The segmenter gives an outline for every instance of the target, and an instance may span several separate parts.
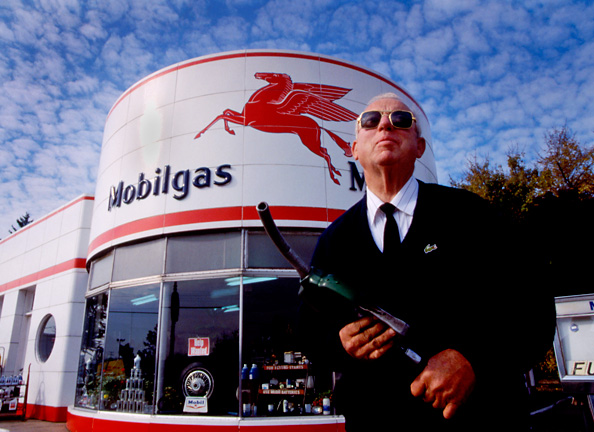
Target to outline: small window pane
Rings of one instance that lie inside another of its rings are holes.
[[[84,326],[81,344],[75,401],[75,406],[93,409],[97,409],[99,404],[100,396],[100,385],[105,339],[105,333],[107,322],[107,309],[108,293],[102,293],[94,297],[88,299],[86,309]]]
[[[293,268],[280,253],[266,233],[260,232],[250,232],[248,239],[248,267],[251,268]],[[283,233],[284,237],[291,247],[301,258],[307,264],[309,264],[318,239],[318,235],[311,235],[291,233]]]
[[[162,274],[163,270],[165,239],[157,240],[123,247],[116,249],[113,280],[118,281]]]
[[[166,273],[175,273],[195,271],[236,268],[240,268],[241,236],[239,232],[233,232],[229,233],[221,233],[182,237],[173,237],[168,240]]]
[[[42,321],[40,328],[37,345],[37,352],[39,360],[43,363],[47,361],[52,352],[54,346],[56,335],[56,323],[54,317],[51,315],[47,315]]]
[[[111,253],[93,262],[90,269],[90,285],[89,285],[91,289],[98,287],[111,281],[112,270],[113,264],[113,253]]]

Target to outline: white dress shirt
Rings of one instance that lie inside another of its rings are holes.
[[[404,239],[411,225],[417,201],[419,185],[418,187],[418,181],[412,176],[390,203],[398,209],[393,213],[399,229],[400,239]],[[383,242],[384,230],[386,222],[386,214],[379,208],[384,202],[380,199],[367,188],[367,215],[370,229],[374,240],[379,250],[383,252]]]

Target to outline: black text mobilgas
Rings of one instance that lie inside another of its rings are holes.
[[[175,199],[180,200],[184,199],[188,194],[191,186],[199,189],[211,187],[212,185],[219,186],[223,186],[229,184],[232,179],[230,164],[224,164],[217,167],[216,170],[205,167],[196,168],[192,174],[190,169],[177,171],[173,174],[171,168],[168,164],[162,169],[158,167],[155,171],[155,176],[147,179],[144,173],[139,173],[138,182],[131,184],[125,185],[124,181],[120,181],[117,186],[112,186],[110,190],[110,194],[108,202],[108,211],[115,207],[120,207],[122,203],[126,204],[130,204],[137,200],[141,200],[162,194],[167,194],[171,191]]]

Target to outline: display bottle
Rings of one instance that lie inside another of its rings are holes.
[[[249,372],[247,364],[244,364],[242,369],[241,372],[241,379],[244,380],[248,379],[248,374]]]
[[[330,413],[330,399],[328,398],[323,398],[323,414],[325,415],[329,415]]]
[[[249,372],[249,379],[252,380],[257,380],[259,377],[259,371],[257,365],[254,363],[251,368]]]

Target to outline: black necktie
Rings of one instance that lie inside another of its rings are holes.
[[[398,249],[401,243],[400,238],[398,226],[394,217],[393,214],[396,210],[396,207],[390,203],[386,203],[380,206],[380,208],[386,215],[386,223],[384,231],[384,254],[391,254],[395,253]]]

